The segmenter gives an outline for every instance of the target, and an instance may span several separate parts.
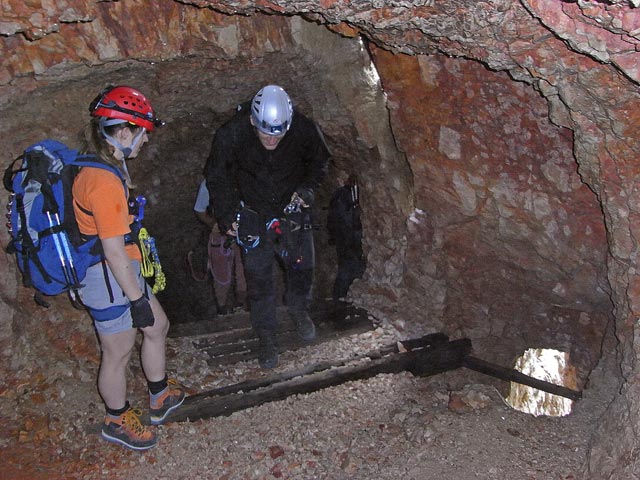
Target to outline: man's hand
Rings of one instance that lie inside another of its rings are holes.
[[[302,202],[301,206],[305,208],[312,206],[315,200],[315,196],[313,190],[309,188],[305,188],[299,187],[294,194],[294,195],[298,197]]]
[[[136,300],[130,302],[131,306],[130,308],[132,320],[132,324],[134,328],[143,328],[153,326],[155,320],[149,302],[144,295]]]
[[[294,192],[292,196],[290,201],[290,205],[296,205],[302,208],[308,208],[309,206],[305,201],[299,194],[298,192]]]
[[[299,212],[303,208],[309,208],[314,200],[314,195],[312,191],[308,189],[299,189],[293,193],[289,203],[285,208],[284,211],[285,214],[289,214],[295,212]]]
[[[233,222],[231,228],[226,231],[225,234],[229,236],[236,237],[237,237],[237,230],[238,226],[237,222]]]

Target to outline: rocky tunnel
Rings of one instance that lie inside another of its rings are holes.
[[[297,107],[319,123],[332,153],[329,175],[318,194],[316,209],[318,266],[315,296],[328,296],[336,261],[322,224],[338,172],[357,172],[361,181],[367,273],[350,291],[353,301],[384,317],[408,335],[436,331],[469,338],[491,360],[508,365],[527,348],[553,348],[568,352],[583,389],[600,357],[605,334],[616,330],[624,384],[617,404],[634,403],[637,346],[635,341],[637,211],[633,161],[639,149],[633,128],[638,126],[637,53],[638,18],[632,2],[514,2],[383,2],[358,7],[327,2],[162,2],[152,7],[144,1],[85,2],[9,2],[0,13],[0,120],[5,165],[29,144],[47,136],[74,145],[88,117],[87,104],[107,84],[129,84],[144,91],[167,126],[156,132],[140,158],[129,165],[138,190],[148,198],[147,225],[157,239],[169,285],[160,298],[173,322],[193,321],[213,314],[210,286],[193,281],[185,264],[186,253],[203,241],[203,232],[191,210],[214,131],[264,84],[277,83],[288,91]],[[20,358],[20,344],[42,335],[28,319],[41,314],[31,306],[12,258],[3,255],[1,340],[9,369],[17,369],[31,358]],[[46,313],[61,330],[77,328],[68,324],[77,313]],[[613,412],[602,424],[603,439],[616,423]],[[631,450],[638,441],[631,432],[619,442]],[[568,25],[568,18],[582,25],[587,33]],[[597,464],[592,471],[621,468]]]

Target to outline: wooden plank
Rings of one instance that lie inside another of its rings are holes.
[[[252,330],[248,311],[239,311],[225,316],[216,316],[210,319],[203,319],[202,321],[185,323],[172,322],[168,336],[173,338],[189,336],[220,335],[237,330]],[[371,323],[367,310],[342,301],[336,308],[329,300],[314,300],[310,308],[310,316],[316,324],[329,323],[338,331],[343,326],[348,328],[350,324],[365,322]],[[290,323],[286,306],[277,306],[276,313],[280,329],[289,327]]]
[[[208,354],[210,358],[207,362],[209,366],[215,366],[235,363],[239,361],[249,361],[257,358],[259,345],[255,334],[251,331],[248,336],[240,339],[235,343],[217,343],[217,339],[213,339],[207,343],[201,342],[196,347]],[[341,337],[365,332],[371,330],[371,324],[355,324],[350,328],[346,328],[336,331],[324,325],[316,326],[317,337],[311,344],[320,344]],[[299,338],[295,330],[286,330],[278,333],[277,338],[279,352],[292,351],[311,345]]]
[[[221,387],[199,394],[203,396],[218,396],[233,393],[241,392],[246,392],[260,388],[267,387],[276,383],[334,368],[345,366],[365,359],[379,359],[385,356],[398,353],[400,350],[398,344],[394,344],[381,347],[381,349],[347,358],[340,362],[323,362],[305,367],[295,371],[276,374],[264,379],[241,382],[237,384]],[[448,343],[448,337],[440,333],[426,335],[420,338],[401,342],[404,349],[411,350],[418,348],[423,348],[433,346],[440,346]]]
[[[251,329],[249,317],[249,313],[245,311],[240,311],[235,313],[223,316],[217,316],[199,321],[184,323],[172,322],[169,330],[168,337],[172,338],[185,337],[193,337],[207,335],[218,334],[238,329]]]
[[[265,389],[259,383],[245,384],[243,389],[236,385],[187,397],[183,405],[169,416],[167,421],[191,421],[218,416],[227,416],[237,411],[256,406],[269,402],[283,399],[291,395],[308,393],[350,381],[366,379],[382,373],[395,373],[407,371],[420,376],[428,376],[462,367],[464,357],[471,351],[471,343],[467,338],[442,344],[428,345],[405,352],[395,353],[376,358],[372,355],[369,360],[360,365],[348,366],[323,365],[311,367],[311,373],[289,378],[289,373],[278,379],[264,381]]]
[[[574,400],[579,400],[582,396],[582,392],[577,391],[528,376],[517,370],[496,365],[472,356],[464,357],[463,366],[472,370],[497,378],[522,384],[550,393]]]
[[[252,329],[243,326],[246,322],[237,323],[230,319],[229,329],[225,331],[219,331],[203,337],[194,339],[193,344],[196,348],[208,354],[209,358],[206,362],[212,367],[232,364],[242,361],[251,361],[256,359],[258,355],[258,341]],[[366,311],[346,304],[338,309],[333,309],[326,305],[316,305],[312,315],[316,324],[317,338],[312,344],[318,344],[338,338],[365,332],[373,329],[373,324]],[[291,321],[286,313],[286,308],[282,307],[278,314],[280,318],[277,336],[280,353],[305,347],[310,345],[299,338]]]
[[[530,377],[516,370],[499,366],[471,356],[471,341],[465,338],[451,341],[441,332],[383,347],[378,350],[336,362],[324,362],[291,372],[280,373],[267,378],[225,386],[188,397],[182,406],[170,415],[167,421],[191,421],[218,416],[226,416],[238,411],[273,401],[281,400],[291,395],[308,393],[347,382],[369,378],[382,373],[396,373],[407,371],[417,376],[429,376],[463,367],[498,378],[523,384],[574,400],[581,398],[581,392]]]

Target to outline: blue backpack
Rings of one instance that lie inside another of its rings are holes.
[[[49,306],[40,294],[53,295],[68,292],[73,304],[80,304],[77,294],[89,266],[101,261],[103,257],[97,236],[86,237],[80,234],[75,218],[72,202],[72,188],[74,179],[83,166],[102,168],[112,172],[120,178],[126,191],[126,184],[122,174],[117,168],[102,162],[93,155],[82,155],[58,141],[47,139],[30,146],[8,166],[4,174],[4,187],[12,193],[8,205],[7,224],[11,238],[6,252],[15,253],[24,285],[36,289],[35,301],[44,306]]]

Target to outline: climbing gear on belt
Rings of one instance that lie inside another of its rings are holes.
[[[151,291],[155,294],[161,291],[163,291],[166,286],[166,278],[160,262],[154,238],[150,236],[146,228],[142,227],[138,235],[141,253],[142,254],[141,271],[144,278],[154,278],[154,284]]]
[[[130,202],[130,209],[138,208],[138,212],[134,214],[134,221],[132,225],[132,234],[135,235],[133,224],[139,229],[137,237],[142,257],[141,272],[144,278],[154,278],[154,284],[151,291],[155,294],[165,289],[166,285],[166,277],[162,269],[157,250],[155,240],[140,223],[144,217],[144,208],[146,204],[146,198],[141,195],[136,197],[135,202]]]
[[[237,214],[236,218],[237,228],[237,235],[236,240],[237,244],[243,248],[246,254],[250,250],[257,247],[260,242],[261,235],[266,232],[264,224],[261,222],[260,215],[253,210],[243,205],[241,209]]]

